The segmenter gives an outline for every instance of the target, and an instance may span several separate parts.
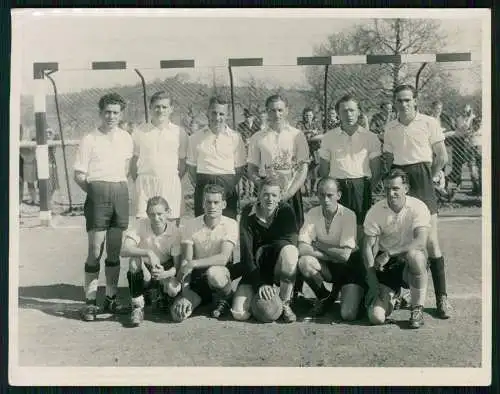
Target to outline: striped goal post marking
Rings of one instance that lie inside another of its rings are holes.
[[[53,144],[47,141],[46,130],[47,126],[45,85],[46,73],[67,70],[123,70],[139,68],[158,68],[162,69],[195,68],[195,60],[189,59],[185,60],[163,60],[150,64],[138,64],[134,62],[120,61],[95,61],[74,67],[65,68],[57,62],[33,62],[34,94],[34,112],[36,132],[36,150],[37,170],[40,198],[40,221],[43,226],[51,226],[51,213],[49,205],[49,169],[48,146]],[[316,66],[368,64],[378,64],[391,63],[395,64],[425,62],[431,63],[472,61],[472,53],[441,53],[435,54],[371,55],[357,55],[310,57],[296,57],[296,63],[289,66]],[[234,122],[234,89],[232,71],[233,67],[278,66],[272,62],[267,63],[264,58],[230,58],[227,62],[230,76],[232,109]]]

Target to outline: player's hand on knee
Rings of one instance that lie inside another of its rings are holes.
[[[375,268],[378,270],[382,271],[384,270],[384,266],[389,262],[390,258],[389,254],[387,252],[383,252],[375,258]]]
[[[260,298],[264,299],[265,300],[269,300],[273,298],[276,294],[276,291],[272,286],[268,285],[264,285],[259,288],[259,292],[258,293]]]
[[[159,257],[153,252],[149,252],[148,256],[149,260],[149,264],[150,264],[153,270],[161,268],[163,268],[160,261]]]

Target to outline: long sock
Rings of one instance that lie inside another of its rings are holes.
[[[426,297],[427,287],[425,286],[422,288],[417,288],[410,285],[410,289],[411,303],[412,306],[416,306],[419,305],[424,306]]]
[[[305,281],[314,293],[318,299],[323,299],[329,296],[330,295],[330,291],[325,287],[324,282],[322,277],[319,273],[319,272],[307,278],[305,278]],[[317,284],[320,283],[322,284]]]
[[[280,283],[280,290],[279,295],[282,301],[287,302],[289,302],[291,298],[293,292],[294,286],[293,282],[292,282],[288,280],[281,280]]]
[[[297,295],[303,291],[303,285],[305,280],[304,279],[303,275],[298,272],[297,271],[295,282],[293,289],[293,293],[296,295]]]
[[[145,301],[143,296],[141,295],[142,296],[134,297],[132,298],[131,302],[132,308],[144,308],[145,304]]]
[[[429,258],[429,262],[435,294],[437,298],[442,295],[447,295],[446,286],[446,277],[445,272],[444,257],[439,257],[437,258]]]
[[[118,283],[120,271],[120,261],[110,261],[106,260],[105,263],[106,288],[106,296],[112,298],[116,296],[118,288]]]
[[[143,270],[140,270],[136,272],[130,272],[132,271],[127,272],[127,277],[129,285],[130,292],[132,299],[139,297],[142,297],[144,292],[144,275],[142,271]]]
[[[90,265],[86,263],[84,268],[85,272],[85,277],[84,290],[86,302],[88,304],[96,304],[96,299],[98,287],[98,279],[100,268],[99,264],[95,265]]]

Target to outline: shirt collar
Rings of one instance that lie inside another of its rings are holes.
[[[231,129],[226,125],[224,129],[224,130],[221,131],[220,134],[227,135],[225,136],[230,135],[231,131]],[[212,132],[212,131],[209,126],[206,126],[204,130],[204,131],[206,134],[210,133],[214,135],[215,136],[216,134]]]
[[[387,209],[396,214],[398,214],[405,210],[407,207],[408,209],[408,196],[406,196],[405,203],[402,209],[399,213],[394,212],[389,206],[387,200],[387,198],[384,198],[383,202],[383,206],[386,210]]]
[[[259,204],[259,202],[255,202],[252,206],[249,216],[255,215],[257,218],[257,207]],[[280,208],[280,204],[279,203],[275,210],[268,223],[271,223],[274,219],[277,213]]]

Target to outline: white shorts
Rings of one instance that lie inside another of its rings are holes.
[[[136,182],[136,217],[142,218],[147,216],[146,212],[147,202],[151,197],[160,196],[166,199],[169,205],[171,211],[170,218],[175,220],[181,216],[181,211],[182,191],[181,182],[177,174],[172,174],[171,176],[167,175],[161,178],[157,176],[145,175],[138,175]]]

